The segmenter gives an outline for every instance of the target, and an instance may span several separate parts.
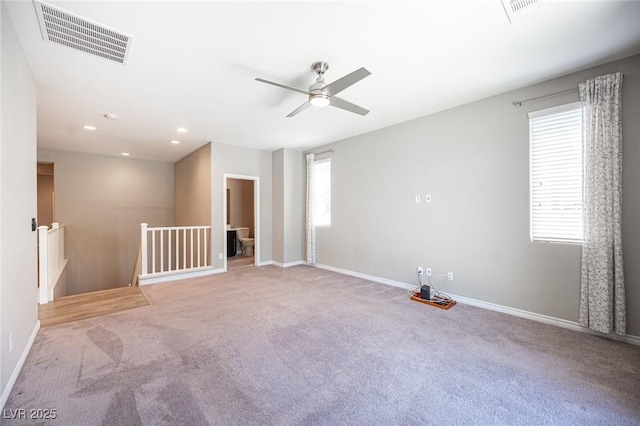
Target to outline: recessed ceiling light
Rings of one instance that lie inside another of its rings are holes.
[[[115,114],[111,113],[107,113],[103,115],[104,118],[110,120],[117,120],[118,118],[119,117]]]
[[[121,155],[124,156],[130,156],[130,153],[126,152],[122,152]]]
[[[92,131],[96,130],[96,127],[89,125],[85,125],[82,127],[86,130],[90,130]]]
[[[188,132],[188,129],[187,129],[183,127],[179,127],[178,126],[177,131],[181,133],[185,133]]]
[[[173,144],[180,144],[180,141],[176,140],[171,140],[170,142]]]

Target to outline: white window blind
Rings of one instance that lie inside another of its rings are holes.
[[[331,222],[331,159],[325,159],[323,160],[314,161],[314,226],[330,226]]]
[[[579,243],[583,241],[582,222],[583,172],[582,107],[581,101],[567,105],[529,113],[530,125],[530,190],[531,210],[530,225],[531,241],[537,241]]]

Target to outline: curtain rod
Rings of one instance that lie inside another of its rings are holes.
[[[576,88],[572,88],[574,89],[571,89],[542,96],[528,99],[520,101],[513,101],[512,104],[519,107],[523,105],[522,104],[526,103],[540,100],[548,98],[562,95],[566,94],[571,93],[579,90]]]
[[[317,153],[312,153],[315,155],[319,155],[327,153],[334,152],[333,148],[328,150]],[[305,152],[305,154],[309,154],[313,152]]]

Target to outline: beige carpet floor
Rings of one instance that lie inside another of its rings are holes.
[[[41,329],[7,403],[6,410],[56,409],[56,420],[3,419],[3,424],[110,425],[275,425],[508,424],[625,425],[640,424],[640,347],[638,347],[461,304],[445,312],[409,300],[404,290],[305,266],[283,269],[271,266],[239,268],[225,274],[144,287],[152,305],[114,314]]]

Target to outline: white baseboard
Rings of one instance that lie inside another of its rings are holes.
[[[266,266],[273,265],[273,261],[271,260],[267,260],[269,261],[265,261],[259,262],[255,265],[259,267],[263,266]]]
[[[598,332],[582,326],[576,322],[532,312],[510,307],[452,294],[448,292],[446,293],[456,301],[465,304],[499,312],[524,318],[573,330],[635,345],[640,347],[640,337],[631,335],[626,335],[622,336],[614,334],[607,334]],[[314,267],[369,280],[375,282],[405,289],[413,289],[418,286],[401,282],[361,273],[348,270],[320,264],[315,264]]]
[[[619,336],[621,335],[601,333],[583,326],[576,322],[523,310],[506,306],[469,298],[462,296],[446,293],[452,298],[458,302],[486,309],[508,314],[564,328],[589,334],[624,342],[635,345],[640,346],[640,337],[631,335]]]
[[[215,269],[211,267],[203,268],[199,270],[190,272],[180,272],[168,274],[160,276],[152,276],[144,278],[139,276],[139,285],[141,286],[161,283],[179,280],[210,275],[226,272],[224,268]]]
[[[40,328],[40,322],[39,319],[36,323],[27,343],[13,371],[5,388],[3,389],[2,394],[0,401],[0,410],[4,410],[5,405],[15,384],[19,374],[30,351],[37,334]]]
[[[301,260],[292,262],[285,263],[282,263],[277,261],[272,260],[270,264],[284,268],[300,265],[305,264],[307,263]]]
[[[412,285],[405,283],[388,279],[366,274],[348,270],[322,264],[314,264],[310,265],[317,268],[324,269],[339,273],[364,279],[371,281],[388,285],[405,289],[413,289],[417,287],[416,285]]]

